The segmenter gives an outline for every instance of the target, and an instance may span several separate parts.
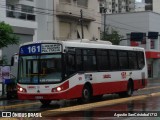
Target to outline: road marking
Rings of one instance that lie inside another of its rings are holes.
[[[13,108],[22,107],[28,107],[29,106],[41,104],[40,102],[35,102],[33,103],[29,103],[19,104],[6,106],[0,106],[0,110],[13,109]],[[137,90],[140,91],[147,90],[156,89],[160,88],[160,86],[156,86],[154,87],[148,87],[141,89]],[[136,97],[138,96],[133,96]],[[116,100],[118,100],[117,98]],[[108,101],[108,100],[107,99],[107,101]],[[55,110],[56,110],[56,109],[55,108]]]
[[[13,108],[22,107],[34,105],[36,104],[36,105],[41,103],[39,102],[35,102],[33,103],[29,103],[19,104],[7,106],[0,106],[0,110],[13,109]]]
[[[160,96],[160,92],[156,93],[153,93],[146,95],[135,96],[126,98],[115,99],[113,100],[101,101],[99,102],[86,104],[74,106],[63,108],[56,109],[52,110],[49,110],[41,112],[42,116],[46,117],[49,116],[54,116],[62,114],[67,113],[78,111],[86,110],[91,109],[98,107],[102,107],[112,105],[118,104],[131,101],[134,100],[142,100],[147,98],[152,97]]]
[[[17,118],[0,118],[0,120],[20,120]]]

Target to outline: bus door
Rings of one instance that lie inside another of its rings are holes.
[[[31,59],[27,59],[29,60],[26,60],[26,75],[28,78],[29,80],[30,78],[30,83],[38,83],[38,60]]]

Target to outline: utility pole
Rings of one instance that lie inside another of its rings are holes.
[[[106,8],[104,8],[104,40],[105,38],[106,26]]]
[[[83,12],[81,8],[80,12],[81,16],[80,22],[81,20],[81,27],[82,39],[84,39],[84,35],[83,26]]]
[[[105,36],[103,38],[105,39],[106,25],[106,9],[107,11],[106,6],[106,0],[105,0],[104,7],[104,12],[103,10],[104,14],[104,32],[103,36]]]

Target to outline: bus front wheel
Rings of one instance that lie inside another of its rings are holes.
[[[89,86],[85,85],[82,91],[82,97],[78,99],[78,102],[81,103],[87,103],[91,101],[92,93],[92,92]]]
[[[51,100],[41,100],[39,101],[43,104],[41,105],[49,105],[51,102]]]

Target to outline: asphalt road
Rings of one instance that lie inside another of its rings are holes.
[[[122,98],[122,99],[117,95],[105,95],[102,100],[103,101],[95,101],[89,105],[80,105],[75,101],[77,100],[57,101],[53,101],[50,106],[42,106],[40,102],[36,101],[30,101],[10,100],[6,100],[0,101],[0,109],[1,111],[5,111],[30,112],[38,112],[42,113],[43,116],[46,116],[46,114],[51,113],[48,115],[52,118],[46,118],[49,119],[53,118],[59,120],[63,120],[69,119],[69,120],[78,118],[79,119],[85,119],[83,118],[92,119],[90,118],[97,119],[117,119],[117,116],[113,114],[119,114],[129,112],[133,113],[140,112],[150,112],[148,113],[155,112],[160,117],[159,113],[160,109],[160,99],[159,95],[160,89],[160,80],[149,80],[148,85],[145,89],[141,90],[135,91],[133,97],[127,98]],[[124,116],[118,118],[123,119],[132,119],[136,117],[134,116],[128,116],[122,117]],[[55,115],[51,112],[55,113],[55,111],[59,113],[60,113],[60,115]],[[67,113],[65,114],[61,114],[63,109],[67,109],[63,111]],[[75,108],[79,112],[72,112]],[[142,117],[138,118],[138,117],[135,118],[141,119]],[[149,117],[152,119],[155,117]],[[75,106],[80,106],[78,109],[78,107]],[[105,102],[104,103],[104,104],[101,103]],[[79,109],[79,108],[81,108],[83,109]],[[72,111],[71,112],[69,112],[68,111]]]

